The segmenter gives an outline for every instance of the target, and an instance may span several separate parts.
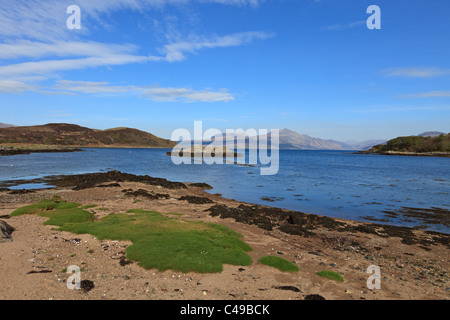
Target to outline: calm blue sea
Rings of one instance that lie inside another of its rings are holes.
[[[385,219],[384,223],[407,226],[426,226],[426,229],[450,233],[449,223],[433,224],[426,224],[418,218],[405,217],[401,215],[395,218],[385,216],[384,210],[395,211],[403,207],[426,208],[436,207],[450,210],[450,159],[433,157],[413,157],[366,155],[359,155],[341,151],[316,151],[280,150],[280,166],[278,174],[273,176],[261,176],[259,167],[248,167],[231,164],[219,165],[194,164],[190,165],[174,165],[169,157],[165,155],[168,149],[85,149],[85,152],[19,155],[0,157],[0,180],[29,179],[51,175],[72,174],[106,171],[113,169],[128,173],[165,178],[172,181],[189,182],[206,182],[215,188],[210,193],[221,193],[224,197],[243,201],[335,217],[364,221],[372,218]],[[267,199],[275,200],[270,203]]]

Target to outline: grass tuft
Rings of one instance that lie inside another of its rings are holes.
[[[59,199],[49,199],[14,211],[11,215],[15,216],[23,214],[36,214],[50,218],[44,223],[59,226],[59,230],[72,232],[78,234],[90,234],[95,236],[100,240],[108,239],[113,240],[130,240],[134,243],[126,249],[127,259],[136,261],[143,267],[147,269],[156,268],[160,271],[170,269],[174,271],[208,273],[221,272],[224,264],[248,266],[252,263],[252,258],[245,252],[252,251],[251,247],[242,240],[242,235],[225,226],[201,222],[181,221],[177,218],[167,217],[157,212],[135,209],[129,210],[123,214],[111,214],[95,222],[91,213],[81,209],[80,204],[66,202]]]
[[[65,224],[88,222],[94,221],[94,215],[91,213],[82,209],[80,203],[62,201],[59,196],[55,196],[51,199],[46,199],[41,201],[36,204],[25,206],[16,210],[11,213],[11,216],[18,216],[26,214],[37,214],[37,215],[49,218],[44,224],[49,225],[61,226]]]
[[[261,258],[260,257],[259,262],[262,264],[270,266],[275,268],[281,271],[290,272],[295,272],[299,271],[299,268],[293,263],[289,261],[279,257],[273,256],[265,256]]]
[[[332,271],[325,270],[315,273],[319,276],[324,277],[329,279],[334,280],[341,282],[345,281],[344,280],[344,278],[338,273]]]

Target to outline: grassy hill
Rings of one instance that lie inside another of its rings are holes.
[[[41,145],[78,146],[93,147],[97,146],[106,147],[148,147],[171,148],[175,146],[175,142],[161,138],[149,133],[135,129],[129,128],[117,128],[105,130],[96,130],[72,124],[57,123],[43,125],[18,127],[0,128],[0,144],[34,144]]]
[[[388,141],[386,144],[374,146],[369,152],[376,153],[390,153],[394,152],[415,153],[450,153],[450,134],[441,134],[441,135],[432,137],[430,136],[425,137],[421,136],[415,136],[399,137]]]

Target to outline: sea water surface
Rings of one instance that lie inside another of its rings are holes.
[[[115,149],[87,148],[84,152],[62,153],[37,153],[26,155],[4,156],[0,157],[0,181],[38,178],[51,175],[76,174],[114,170],[135,174],[165,178],[172,181],[187,182],[205,182],[214,187],[209,193],[220,193],[226,198],[334,217],[363,221],[375,221],[394,225],[409,226],[449,233],[448,216],[432,223],[418,216],[406,216],[397,212],[403,208],[442,208],[444,213],[450,209],[450,158],[367,155],[354,154],[350,151],[324,151],[280,150],[279,156],[280,161],[278,174],[270,176],[260,175],[260,167],[251,167],[232,164],[220,164],[209,165],[197,161],[190,165],[175,165],[166,153],[168,149]],[[30,187],[21,185],[14,188]]]

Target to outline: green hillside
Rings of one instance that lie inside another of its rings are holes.
[[[130,128],[117,128],[105,130],[99,130],[87,128],[72,124],[58,123],[60,124],[50,124],[35,126],[0,128],[0,144],[33,144],[51,146],[51,145],[66,146],[112,146],[135,147],[148,147],[171,148],[175,147],[175,142],[158,137],[150,133]]]
[[[388,141],[386,144],[374,146],[370,151],[371,152],[383,153],[384,152],[399,152],[422,153],[445,152],[450,152],[450,134],[442,134],[442,135],[434,137],[411,136],[403,137],[399,137]]]

